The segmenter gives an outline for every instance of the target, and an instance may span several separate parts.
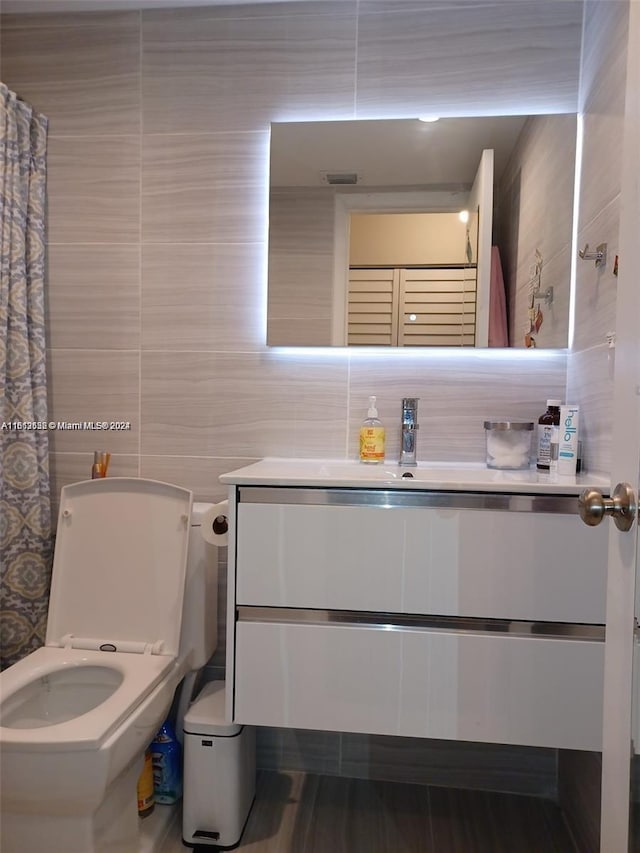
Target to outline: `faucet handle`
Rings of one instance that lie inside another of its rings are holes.
[[[412,410],[417,410],[417,405],[420,398],[411,397],[409,398],[403,398],[402,403],[403,408],[414,409]]]

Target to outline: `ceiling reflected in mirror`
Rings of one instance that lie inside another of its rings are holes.
[[[271,127],[270,187],[322,187],[343,175],[356,175],[358,187],[469,189],[474,179],[482,149],[493,148],[496,170],[499,174],[506,164],[526,120],[526,116],[444,118],[434,122],[426,122],[419,119],[273,123]]]

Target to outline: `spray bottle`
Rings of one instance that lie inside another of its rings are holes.
[[[172,723],[167,719],[158,732],[150,747],[152,759],[155,794],[155,802],[162,804],[173,804],[182,797],[182,763],[181,746],[177,739]]]

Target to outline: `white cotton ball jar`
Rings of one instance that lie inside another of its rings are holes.
[[[486,463],[488,468],[511,470],[520,470],[529,468],[531,463],[532,441],[534,423],[530,421],[485,421],[484,425],[486,441]]]

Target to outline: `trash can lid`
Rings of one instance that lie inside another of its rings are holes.
[[[210,735],[225,737],[231,737],[238,734],[243,726],[225,722],[225,681],[211,681],[204,686],[190,707],[185,715],[183,729],[185,734]]]

